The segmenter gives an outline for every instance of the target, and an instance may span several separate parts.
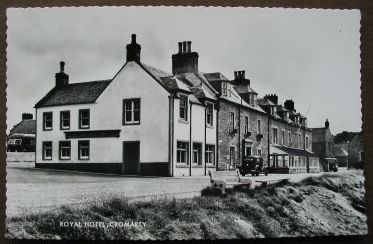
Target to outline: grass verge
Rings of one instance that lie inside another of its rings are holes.
[[[345,173],[333,174],[325,174],[319,177],[309,177],[298,183],[280,182],[266,188],[244,189],[227,189],[226,196],[220,196],[214,189],[206,188],[201,191],[201,196],[189,199],[171,199],[159,198],[144,202],[137,202],[129,203],[126,199],[113,196],[101,203],[91,204],[81,208],[75,208],[67,206],[62,207],[57,210],[36,214],[28,214],[7,219],[6,237],[14,239],[77,239],[81,240],[144,239],[218,239],[307,236],[367,234],[364,198],[364,181],[363,172],[359,170],[352,170]],[[127,226],[115,226],[110,223],[127,223]],[[145,223],[134,226],[136,222]],[[96,225],[103,222],[103,226]]]

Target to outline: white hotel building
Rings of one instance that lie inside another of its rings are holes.
[[[127,61],[112,79],[78,83],[69,83],[69,76],[64,73],[64,62],[60,63],[60,72],[56,74],[56,86],[36,104],[36,168],[46,168],[133,175],[175,176],[205,174],[208,168],[215,169],[216,165],[217,126],[216,91],[198,70],[198,54],[191,51],[191,42],[179,42],[179,53],[172,55],[172,75],[140,62],[140,46],[136,41],[136,35],[132,35],[132,42],[127,45]]]

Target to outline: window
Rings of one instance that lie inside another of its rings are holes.
[[[61,160],[69,160],[71,157],[71,141],[60,141],[59,146],[59,156]]]
[[[79,128],[81,129],[85,129],[90,127],[90,110],[88,109],[83,109],[79,110]]]
[[[249,96],[249,103],[251,106],[255,106],[255,99],[256,95],[253,93],[252,92]]]
[[[252,148],[247,146],[246,145],[244,153],[246,157],[247,156],[251,156],[252,154]]]
[[[285,145],[285,130],[282,130],[282,136],[281,141],[282,139],[282,145]]]
[[[60,114],[60,129],[62,130],[66,130],[70,129],[70,111],[61,111]]]
[[[201,155],[202,148],[202,144],[200,143],[193,143],[193,163],[196,164],[201,165],[202,163],[202,158],[201,160],[202,153]]]
[[[132,124],[139,124],[140,122],[140,99],[138,98],[134,99],[124,99],[123,102],[123,125]]]
[[[78,143],[78,156],[79,160],[88,160],[90,155],[90,141],[86,140],[79,140]]]
[[[227,82],[222,82],[222,95],[227,96]]]
[[[258,156],[262,156],[262,150],[261,149],[257,149],[257,154]]]
[[[261,134],[261,120],[258,120],[257,123],[257,133],[260,134]]]
[[[246,135],[249,131],[249,120],[248,116],[245,116],[244,121],[244,131]]]
[[[206,110],[207,108],[206,115],[206,121],[207,125],[212,126],[213,126],[213,104],[211,103],[207,103],[207,107]]]
[[[273,143],[276,144],[277,144],[278,140],[278,129],[277,128],[273,128]]]
[[[43,115],[43,129],[44,131],[51,130],[52,130],[53,126],[53,113],[51,112],[44,112]]]
[[[229,166],[231,167],[235,165],[235,147],[230,147],[229,156]]]
[[[52,160],[52,141],[44,141],[42,144],[43,149],[41,150],[43,151],[42,158],[44,160]]]
[[[187,96],[184,95],[180,95],[180,102],[179,107],[180,119],[182,119],[186,121],[188,120],[188,100]]]
[[[306,145],[305,144],[306,149],[309,149],[309,138],[307,135],[305,138],[305,143]]]
[[[288,131],[288,144],[291,145],[292,145],[291,136],[291,131]]]
[[[205,159],[207,164],[211,164],[214,165],[215,163],[215,146],[213,145],[206,145],[205,152]]]
[[[177,141],[177,163],[181,163],[188,164],[188,149],[189,143],[187,142]]]
[[[231,132],[235,129],[234,122],[234,116],[235,118],[234,112],[230,112],[229,119],[229,128]]]

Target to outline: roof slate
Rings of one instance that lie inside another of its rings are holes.
[[[36,130],[36,121],[34,120],[24,120],[22,121],[13,127],[10,131],[10,135],[15,134],[35,134]]]
[[[60,87],[55,87],[44,97],[35,105],[36,108],[45,107],[67,105],[77,104],[94,103],[96,100],[109,84],[110,84],[111,80],[100,80],[96,81],[77,83],[71,83],[67,85]]]

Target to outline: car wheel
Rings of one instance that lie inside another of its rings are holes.
[[[268,174],[268,171],[265,171],[265,176],[269,175]]]
[[[256,176],[259,176],[259,172],[256,172]]]

